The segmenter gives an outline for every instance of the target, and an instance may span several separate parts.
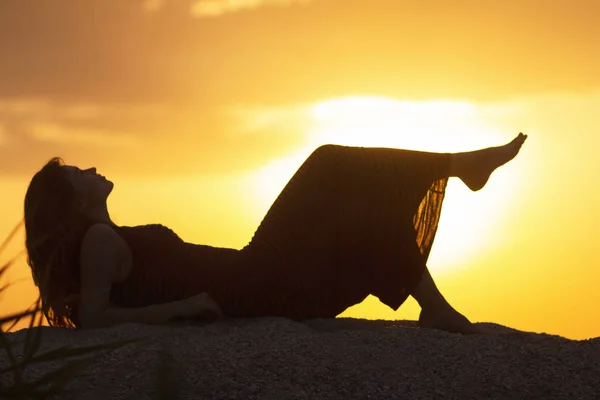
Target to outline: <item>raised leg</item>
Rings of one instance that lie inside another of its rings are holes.
[[[518,153],[521,147],[528,137],[520,132],[519,135],[509,143],[505,145],[469,152],[451,154],[450,169],[450,176],[457,177],[461,179],[471,190],[477,191],[484,187],[493,171],[513,159]]]

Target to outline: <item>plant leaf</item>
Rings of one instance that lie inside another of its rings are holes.
[[[158,398],[162,400],[175,400],[180,398],[175,380],[176,372],[174,362],[172,355],[164,345],[161,354],[157,380],[157,388]]]
[[[20,387],[22,383],[21,370],[19,364],[19,362],[15,356],[13,351],[12,346],[7,337],[5,333],[0,331],[0,341],[3,348],[8,358],[11,365],[11,369],[8,369],[6,372],[13,372],[14,386],[16,387]],[[0,374],[4,375],[4,372],[0,371]]]
[[[11,329],[22,319],[28,316],[33,315],[41,311],[42,310],[36,309],[33,310],[29,310],[14,314],[3,317],[0,318],[0,331],[5,331],[1,328],[4,324],[8,323],[12,323],[10,328],[7,331]]]
[[[28,331],[27,332],[25,342],[23,349],[23,356],[25,360],[30,359],[39,349],[41,344],[42,334],[42,324],[43,316],[41,312],[36,323],[36,315],[32,315],[31,318]],[[36,304],[36,308],[40,308],[40,300],[39,297]],[[34,330],[34,324],[36,327]]]
[[[46,374],[35,381],[26,383],[19,387],[11,387],[0,390],[0,397],[27,398],[37,397],[41,395],[45,397],[52,394],[56,394],[63,390],[66,385],[72,378],[75,373],[85,368],[101,355],[94,355],[83,359],[73,361],[57,369]],[[49,384],[51,388],[40,388]]]
[[[11,263],[10,261],[0,267],[0,277],[7,272],[9,267],[10,267]]]
[[[33,339],[30,341],[26,341],[24,345],[23,352],[23,356],[24,360],[29,360],[38,352],[41,345],[42,339],[42,330],[40,326],[30,330],[36,331],[33,334]],[[29,335],[29,330],[28,333]]]
[[[20,362],[0,370],[0,374],[12,371],[19,368],[23,365],[29,365],[37,363],[60,360],[67,358],[86,355],[90,353],[102,350],[114,350],[128,344],[137,342],[144,339],[129,339],[98,345],[94,345],[82,347],[72,348],[69,346],[63,346],[56,349],[50,350],[41,354],[33,356],[25,362]]]
[[[0,244],[0,254],[5,250],[8,245],[8,244],[16,234],[20,228],[24,223],[23,219],[22,221],[21,221],[17,224],[9,234],[7,238]]]

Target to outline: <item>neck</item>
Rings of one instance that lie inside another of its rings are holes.
[[[102,222],[112,226],[116,226],[116,224],[111,220],[106,204],[96,207],[87,211],[86,214],[89,217],[100,222]]]

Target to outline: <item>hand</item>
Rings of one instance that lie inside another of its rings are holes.
[[[208,320],[212,321],[224,318],[222,311],[218,305],[206,292],[192,296],[181,301],[180,316],[186,318],[199,318],[203,320]]]

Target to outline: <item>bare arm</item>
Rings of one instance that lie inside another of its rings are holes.
[[[137,308],[122,308],[112,305],[109,300],[111,285],[121,277],[121,270],[126,254],[127,248],[122,238],[107,225],[97,224],[90,228],[83,239],[81,251],[81,299],[79,311],[80,324],[82,328],[93,328],[106,327],[129,322],[151,324],[163,324],[176,317],[185,316],[189,312],[186,301],[180,301]]]
[[[148,324],[163,324],[171,320],[176,317],[182,316],[179,310],[181,306],[180,302],[169,302],[171,303],[158,304],[144,307],[134,308],[129,308],[109,307],[105,309],[103,314],[100,318],[99,325],[93,327],[100,327],[116,325],[130,322]]]

